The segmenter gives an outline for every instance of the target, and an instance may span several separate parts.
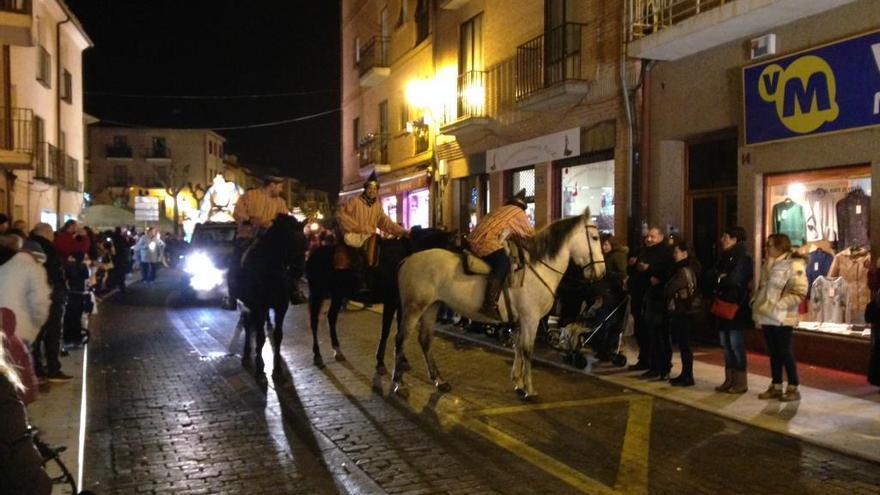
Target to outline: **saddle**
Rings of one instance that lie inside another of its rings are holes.
[[[466,274],[471,275],[488,275],[491,271],[489,264],[468,250],[464,250],[461,255],[464,269]],[[520,244],[512,240],[505,241],[505,250],[510,259],[511,265],[511,274],[523,268],[527,262],[527,257],[526,252]]]

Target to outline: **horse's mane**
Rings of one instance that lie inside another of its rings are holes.
[[[573,217],[557,220],[538,231],[532,238],[524,241],[524,245],[534,259],[542,259],[555,257],[567,241],[573,230],[584,220],[580,215]]]

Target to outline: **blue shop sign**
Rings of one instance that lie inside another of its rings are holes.
[[[745,142],[748,145],[880,125],[880,30],[835,42],[743,68]]]

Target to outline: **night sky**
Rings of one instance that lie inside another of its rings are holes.
[[[196,127],[215,128],[285,120],[335,109],[339,106],[340,1],[334,0],[291,2],[238,0],[67,0],[96,46],[84,52],[85,111],[103,120],[162,127]],[[242,163],[273,167],[312,186],[335,194],[339,185],[340,141],[339,111],[315,119],[267,128],[220,131],[228,139],[226,152],[238,154]],[[229,99],[158,99],[142,97],[127,98],[100,94],[104,92],[151,95],[240,95],[306,92],[310,94],[265,98]]]

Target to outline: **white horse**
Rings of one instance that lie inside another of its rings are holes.
[[[530,258],[525,270],[523,285],[510,288],[510,315],[503,297],[499,309],[504,321],[518,321],[520,328],[511,375],[517,393],[523,398],[536,395],[531,378],[531,358],[539,321],[553,307],[556,290],[570,261],[583,268],[585,276],[591,280],[602,278],[606,272],[597,226],[589,224],[589,209],[581,216],[559,220],[545,227],[526,243]],[[452,388],[441,377],[430,348],[438,309],[441,302],[467,318],[477,321],[490,322],[479,311],[485,291],[486,275],[466,275],[460,255],[445,250],[433,249],[413,254],[403,262],[398,276],[401,298],[401,325],[396,338],[395,366],[392,381],[394,391],[403,396],[408,396],[408,390],[402,379],[407,367],[403,344],[407,336],[420,323],[419,341],[425,358],[430,378],[439,391],[446,392]]]

